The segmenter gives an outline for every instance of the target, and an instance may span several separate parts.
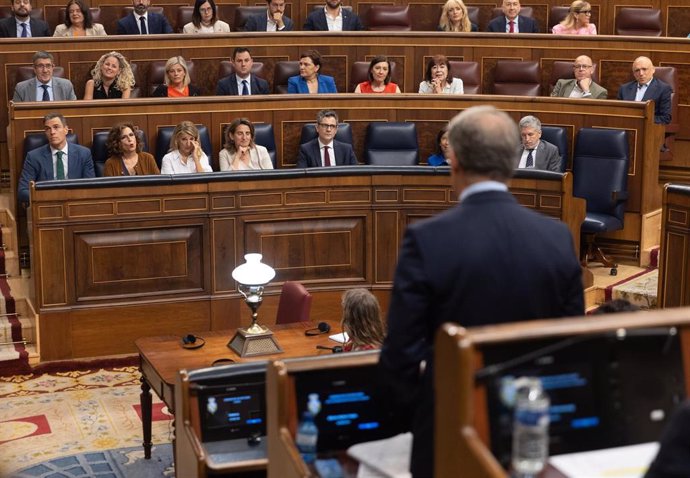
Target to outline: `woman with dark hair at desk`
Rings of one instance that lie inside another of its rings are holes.
[[[379,303],[375,296],[365,289],[359,288],[346,291],[342,297],[342,304],[343,314],[341,322],[342,331],[348,334],[348,339],[343,348],[345,352],[377,349],[381,347],[385,336],[385,327],[382,321]]]
[[[337,93],[337,88],[333,77],[320,74],[321,64],[321,54],[316,50],[309,50],[301,54],[299,62],[299,75],[288,78],[288,93],[303,93],[307,94],[326,93]]]
[[[391,82],[392,70],[391,62],[386,56],[380,55],[374,57],[371,61],[368,70],[368,81],[362,82],[358,84],[354,92],[357,93],[401,93],[397,84]]]
[[[447,125],[441,129],[437,135],[437,152],[429,157],[427,161],[429,166],[446,166],[449,164],[448,161],[450,150],[449,142],[448,137]]]
[[[106,145],[108,151],[109,157],[105,164],[104,171],[104,176],[118,176],[151,175],[160,174],[160,171],[152,155],[142,151],[141,143],[136,133],[136,127],[131,123],[121,123],[112,127],[108,134]]]
[[[267,149],[263,146],[255,144],[254,140],[255,132],[254,126],[248,118],[237,118],[230,123],[225,132],[224,136],[225,140],[224,149],[220,151],[219,160],[221,171],[262,170],[269,169],[273,169],[273,165]]]
[[[447,57],[443,55],[435,55],[429,61],[425,70],[424,80],[420,83],[418,92],[424,94],[464,94],[463,81],[459,78],[454,78],[450,70],[450,63]]]
[[[167,60],[165,67],[165,83],[157,87],[152,94],[153,97],[188,97],[200,95],[200,89],[195,86],[190,84],[191,80],[187,64],[184,58],[180,56],[176,56]]]
[[[66,7],[65,18],[65,23],[57,26],[53,35],[55,37],[70,37],[93,36],[108,36],[102,24],[93,22],[92,16],[88,7],[80,0],[69,0]]]
[[[218,19],[217,12],[217,7],[214,0],[196,0],[194,6],[192,16],[192,21],[183,26],[183,34],[227,33],[231,31],[228,23]]]

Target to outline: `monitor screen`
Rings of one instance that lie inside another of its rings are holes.
[[[536,376],[541,378],[543,386],[550,398],[549,454],[553,455],[627,445],[657,440],[666,421],[675,407],[684,398],[684,381],[679,337],[668,329],[644,329],[622,339],[614,336],[588,336],[577,343],[553,340],[485,347],[483,351],[485,365],[509,362],[559,342],[567,345],[558,350],[538,355],[532,359],[511,367],[486,379],[492,451],[503,465],[509,463],[511,454],[514,387],[511,380],[523,376]]]
[[[354,444],[383,438],[390,435],[388,415],[376,397],[376,365],[300,372],[295,375],[297,414],[300,420],[309,403],[318,403],[315,421],[318,431],[317,451],[321,453],[345,449]]]
[[[240,383],[228,383],[205,386],[198,391],[198,398],[201,427],[201,437],[203,442],[265,436],[266,432],[265,384],[263,375],[252,381],[247,381]],[[243,375],[243,381],[249,378]]]

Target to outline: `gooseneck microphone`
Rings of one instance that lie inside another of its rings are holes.
[[[332,347],[320,345],[316,345],[316,349],[327,350],[331,350],[332,353],[342,353],[343,351],[343,347],[341,346],[334,346]]]
[[[305,335],[308,336],[315,336],[330,332],[331,328],[329,324],[325,322],[319,322],[317,327],[315,328],[309,329],[305,331]]]

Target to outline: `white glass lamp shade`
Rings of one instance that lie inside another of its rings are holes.
[[[268,265],[261,262],[262,254],[254,253],[244,255],[246,262],[233,269],[232,276],[239,284],[247,286],[256,286],[268,284],[275,276],[275,270]]]

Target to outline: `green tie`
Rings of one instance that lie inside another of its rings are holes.
[[[56,179],[60,180],[65,179],[64,165],[62,159],[64,152],[60,151],[57,151],[56,172]]]

